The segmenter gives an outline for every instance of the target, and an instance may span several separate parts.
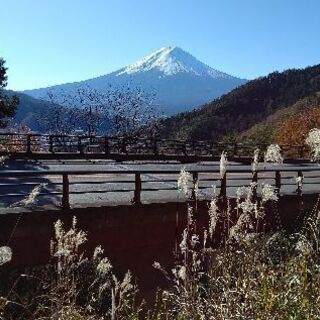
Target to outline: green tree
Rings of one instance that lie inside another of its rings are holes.
[[[19,102],[19,100],[17,96],[8,97],[5,93],[5,90],[4,90],[7,85],[7,77],[6,73],[7,69],[5,66],[5,60],[2,58],[0,58],[0,127],[5,127],[7,123],[7,119],[14,116],[16,111],[17,106]]]

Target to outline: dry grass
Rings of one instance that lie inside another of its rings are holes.
[[[262,198],[258,199],[255,192],[258,187],[254,182],[249,188],[240,188],[237,193],[236,208],[231,208],[229,199],[222,199],[225,205],[221,208],[218,204],[220,200],[215,192],[209,206],[209,229],[202,234],[197,234],[196,229],[195,213],[197,209],[197,192],[190,192],[190,175],[183,169],[179,182],[179,189],[188,197],[192,194],[188,212],[188,223],[182,235],[178,250],[176,264],[172,270],[166,270],[156,261],[153,266],[173,283],[169,291],[159,290],[158,298],[153,308],[148,309],[144,305],[136,303],[137,288],[132,284],[132,278],[129,271],[121,281],[114,275],[111,263],[103,254],[103,250],[98,246],[90,258],[84,258],[81,246],[87,241],[85,232],[77,229],[77,224],[75,218],[71,230],[65,230],[61,222],[57,221],[55,225],[55,238],[51,244],[52,262],[49,266],[27,271],[2,282],[0,303],[1,319],[53,319],[96,320],[101,319],[196,320],[212,319],[223,320],[240,319],[265,320],[282,319],[287,320],[320,319],[320,213],[317,208],[310,212],[300,228],[293,233],[276,230],[267,234],[260,231],[267,214],[265,208],[266,204],[271,202],[276,207],[277,193],[271,186],[265,185],[262,190]],[[224,236],[219,246],[212,245],[218,227],[223,229]],[[222,172],[226,170],[227,162],[225,158],[222,165]],[[236,212],[236,217],[231,218],[231,212]]]
[[[77,230],[75,220],[71,230],[65,231],[59,220],[55,226],[56,237],[51,246],[53,263],[48,267],[29,271],[14,278],[14,284],[8,280],[7,291],[3,285],[0,303],[2,319],[147,319],[281,319],[319,319],[320,279],[319,239],[320,221],[318,212],[313,212],[298,233],[290,234],[283,231],[267,235],[255,232],[250,226],[250,218],[241,219],[246,213],[242,212],[235,224],[229,226],[229,237],[220,248],[210,248],[210,234],[196,235],[194,227],[196,222],[190,208],[189,223],[183,234],[178,253],[179,259],[173,270],[164,270],[157,262],[153,265],[172,281],[171,291],[160,291],[158,301],[152,310],[147,310],[136,303],[135,296],[137,288],[133,285],[130,272],[120,281],[114,276],[110,262],[103,255],[103,250],[98,247],[90,258],[84,258],[81,252],[81,246],[87,240],[84,231]],[[232,230],[240,221],[245,221],[245,226],[240,227],[236,238],[231,238]],[[227,215],[225,211],[216,214],[220,220]]]
[[[276,207],[277,196],[276,191],[266,184],[260,200],[254,196],[254,191],[258,186],[253,184],[248,188],[242,188],[238,190],[237,208],[230,208],[230,201],[220,212],[217,203],[217,199],[213,198],[209,207],[209,215],[211,220],[209,233],[205,232],[200,243],[200,235],[195,234],[196,221],[190,213],[193,209],[189,208],[189,223],[183,234],[178,253],[180,259],[174,269],[169,271],[165,270],[157,263],[153,266],[161,271],[172,283],[172,290],[162,292],[161,298],[162,304],[157,304],[150,319],[200,319],[219,319],[223,320],[236,319],[320,319],[320,213],[317,208],[307,215],[306,221],[293,233],[282,231],[274,231],[267,234],[258,231],[266,215],[265,205],[269,202],[273,202],[272,207]],[[215,228],[219,223],[223,228],[224,237],[219,248],[211,248],[210,243],[210,237]],[[232,222],[229,214],[233,211],[237,211],[237,218]],[[193,205],[195,211],[197,206]]]
[[[112,265],[104,255],[101,247],[97,247],[91,257],[84,258],[81,247],[87,241],[85,232],[77,229],[75,217],[72,226],[67,232],[60,221],[55,222],[55,238],[51,243],[51,253],[52,261],[48,266],[30,270],[26,270],[25,274],[12,275],[12,279],[2,284],[2,296],[0,300],[1,319],[59,319],[63,320],[72,319],[138,319],[141,309],[135,302],[136,287],[132,283],[132,278],[129,270],[121,281],[113,273]]]

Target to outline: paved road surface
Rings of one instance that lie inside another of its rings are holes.
[[[112,205],[121,204],[129,204],[133,197],[134,181],[134,176],[129,174],[117,174],[101,175],[75,176],[70,176],[70,203],[72,207]],[[125,171],[128,169],[155,170],[181,169],[184,165],[187,169],[218,169],[219,163],[215,162],[197,163],[183,165],[179,163],[159,163],[137,162],[119,163],[103,160],[90,161],[82,160],[69,160],[63,161],[47,160],[40,162],[27,162],[19,161],[5,165],[0,169],[25,170],[68,170],[73,169],[89,171],[102,170],[121,170]],[[184,196],[177,191],[177,183],[178,175],[156,174],[145,174],[141,176],[143,183],[143,189],[149,189],[142,192],[142,202],[149,203],[153,202],[184,201]],[[58,194],[62,190],[60,177],[47,176],[40,179],[30,178],[11,178],[0,180],[0,196],[9,193],[30,193],[33,187],[41,183],[46,183],[43,193],[53,192]],[[212,185],[220,186],[219,174],[200,174],[200,197],[208,199],[212,196]],[[228,176],[228,194],[234,197],[237,187],[250,184],[251,174],[237,173]],[[314,193],[320,191],[320,172],[309,172],[305,177],[303,191]],[[294,193],[296,189],[296,172],[282,173],[282,183],[286,184],[281,189],[281,193]],[[61,194],[38,196],[37,206],[48,207],[58,207],[61,203]],[[22,197],[0,197],[1,208],[7,207],[22,199]],[[264,183],[274,184],[274,173],[259,174],[259,182],[262,177]],[[230,163],[228,168],[249,168],[251,167],[235,163]],[[160,191],[150,191],[150,189],[167,189]],[[82,194],[72,194],[72,192],[85,192]],[[315,166],[307,163],[300,166]],[[262,165],[262,167],[273,167],[273,165]],[[28,185],[21,185],[21,183],[28,183]],[[7,183],[14,184],[8,187]],[[288,167],[294,165],[282,165]],[[94,191],[101,191],[95,194]],[[7,210],[2,208],[2,212]]]

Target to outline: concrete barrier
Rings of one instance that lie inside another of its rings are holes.
[[[58,219],[62,220],[66,229],[70,228],[73,216],[77,217],[79,229],[86,231],[88,236],[88,241],[84,248],[87,254],[91,255],[96,245],[101,245],[105,250],[105,254],[111,261],[115,268],[116,273],[121,274],[130,269],[136,278],[139,285],[143,290],[153,290],[160,285],[165,285],[163,276],[151,266],[156,260],[166,267],[171,267],[173,263],[173,252],[181,240],[181,235],[187,221],[187,204],[179,202],[160,204],[148,204],[137,206],[121,206],[90,208],[81,208],[61,210],[36,211],[5,214],[0,216],[0,245],[9,244],[13,251],[13,261],[5,266],[9,268],[40,265],[50,262],[50,241],[53,237],[54,232],[53,225]],[[291,196],[282,197],[277,205],[278,210],[280,214],[283,227],[287,227],[293,224],[301,212],[302,204],[305,211],[310,209],[316,201],[316,195],[304,195],[303,197]],[[208,224],[207,202],[199,202],[198,207],[197,218],[197,232],[202,234],[204,229]],[[276,222],[272,208],[268,208],[267,221],[269,227]]]

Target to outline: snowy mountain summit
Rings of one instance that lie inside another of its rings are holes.
[[[58,85],[53,87],[30,90],[24,92],[36,98],[45,96],[48,91],[67,92],[71,94],[80,86],[85,85],[104,91],[102,90],[111,86],[118,87],[129,85],[141,88],[145,91],[155,93],[157,101],[163,113],[167,115],[171,115],[180,112],[187,111],[211,101],[216,98],[245,83],[246,81],[216,70],[198,60],[190,54],[178,47],[163,47],[140,60],[134,63],[112,73],[95,78],[79,82]]]
[[[194,57],[192,55],[177,47],[164,47],[154,52],[141,60],[118,71],[117,75],[125,74],[129,75],[137,73],[154,71],[162,73],[165,76],[170,76],[181,73],[191,73],[197,76],[206,76],[214,78],[230,77],[226,74],[218,71],[210,67],[199,61]]]

